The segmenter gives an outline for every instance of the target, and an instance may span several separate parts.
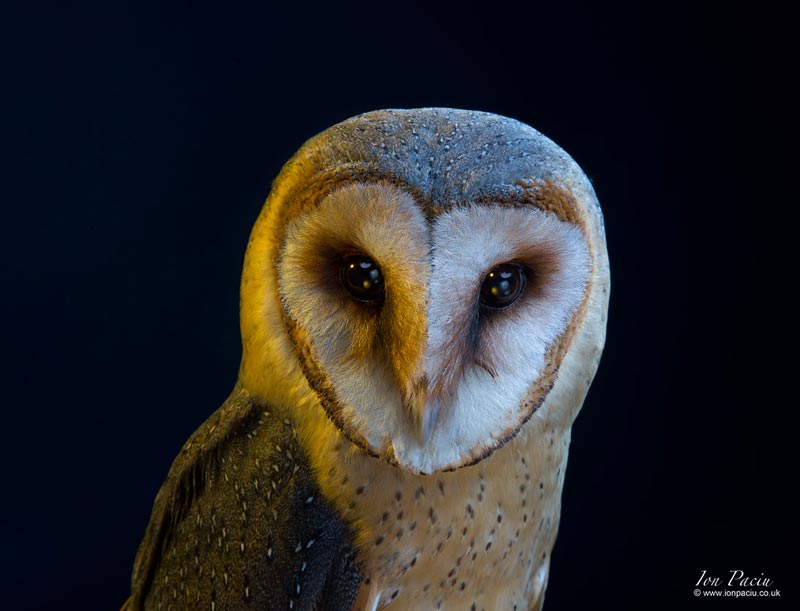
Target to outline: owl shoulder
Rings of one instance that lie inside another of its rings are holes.
[[[361,581],[349,530],[321,495],[289,417],[256,401],[245,389],[237,388],[220,408],[190,437],[173,463],[169,473],[154,502],[151,519],[136,558],[132,580],[132,596],[123,608],[130,611],[183,601],[193,607],[201,604],[211,608],[237,608],[251,603],[266,609],[286,609],[351,608]]]

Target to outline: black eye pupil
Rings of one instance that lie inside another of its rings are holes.
[[[480,294],[480,302],[482,306],[491,309],[501,309],[510,306],[519,298],[525,286],[526,278],[524,271],[520,266],[513,264],[502,264],[492,269],[484,280]]]
[[[351,297],[361,302],[374,302],[379,301],[383,298],[384,284],[381,270],[373,260],[365,255],[351,255],[344,258],[340,268],[340,275],[343,286]]]

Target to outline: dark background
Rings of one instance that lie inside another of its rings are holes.
[[[6,609],[117,609],[126,598],[132,562],[159,485],[182,442],[225,398],[235,381],[240,353],[238,329],[238,280],[248,234],[280,166],[308,137],[353,114],[385,107],[448,106],[492,111],[528,122],[563,146],[591,176],[605,213],[612,272],[612,299],[605,357],[575,428],[546,609],[780,608],[797,599],[796,504],[788,498],[798,481],[788,416],[798,403],[782,399],[781,387],[791,387],[793,360],[777,353],[789,341],[797,308],[786,290],[795,283],[790,262],[793,199],[782,193],[781,155],[767,140],[781,137],[779,84],[797,74],[781,70],[784,17],[701,3],[492,2],[478,6],[355,2],[256,4],[163,3],[30,3],[3,9],[1,45],[2,237],[2,510],[0,526],[0,604]],[[733,568],[774,579],[782,600],[698,600],[691,594],[702,570],[725,577]]]

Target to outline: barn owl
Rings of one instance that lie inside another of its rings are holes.
[[[281,170],[252,231],[243,266],[240,313],[243,354],[238,379],[229,399],[184,444],[155,500],[151,520],[135,560],[131,594],[124,609],[403,609],[514,610],[541,609],[557,527],[571,428],[597,368],[605,338],[609,275],[602,216],[592,185],[576,163],[557,145],[526,124],[494,114],[442,108],[374,111],[343,121],[306,142]]]

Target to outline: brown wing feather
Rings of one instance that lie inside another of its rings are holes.
[[[218,410],[196,430],[186,443],[174,461],[165,481],[155,499],[150,521],[135,560],[132,577],[132,595],[122,607],[122,611],[131,611],[142,607],[144,601],[140,599],[148,590],[150,581],[164,549],[169,545],[172,533],[190,505],[203,488],[208,464],[214,460],[220,448],[230,436],[234,434],[252,413],[254,408],[254,400],[244,389],[237,387]]]
[[[132,594],[124,610],[139,611],[146,608],[227,609],[243,608],[312,610],[352,608],[361,579],[349,530],[321,496],[289,415],[259,404],[245,391],[237,387],[222,407],[203,424],[182,449],[156,498],[152,518],[137,556],[132,581]]]

